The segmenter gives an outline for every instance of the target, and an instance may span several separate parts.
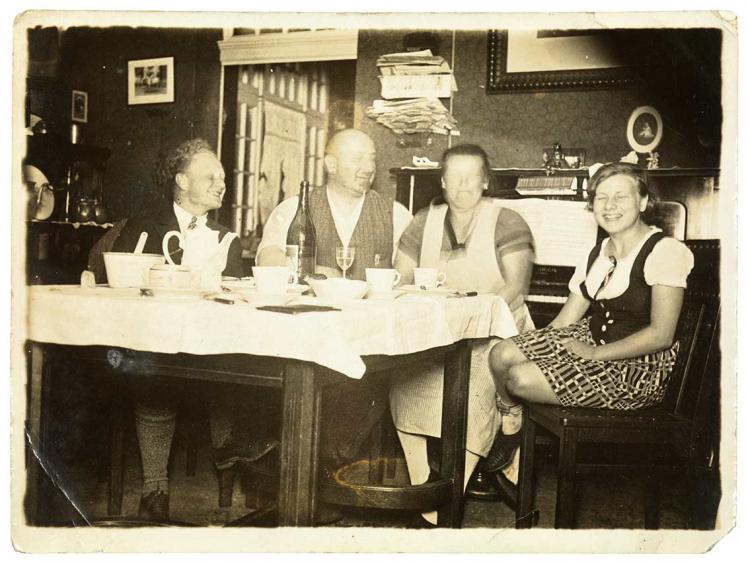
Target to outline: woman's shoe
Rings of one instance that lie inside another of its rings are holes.
[[[495,501],[500,499],[498,489],[496,482],[495,473],[488,472],[479,465],[471,477],[468,483],[465,494],[467,498],[485,501]]]
[[[483,462],[483,469],[489,472],[497,472],[507,467],[512,461],[515,450],[521,445],[521,430],[516,433],[509,435],[505,435],[500,432],[496,437],[490,451]]]

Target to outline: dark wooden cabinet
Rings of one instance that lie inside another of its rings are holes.
[[[78,202],[85,201],[91,203],[91,208],[97,202],[102,204],[104,175],[106,162],[111,153],[110,149],[86,144],[73,144],[63,137],[52,133],[32,135],[27,138],[27,151],[25,162],[35,166],[43,172],[55,189],[55,206],[51,219],[59,221],[77,221],[76,210]]]
[[[27,221],[27,284],[74,284],[79,282],[81,272],[87,268],[89,250],[107,230],[110,225],[80,224],[65,222],[43,221]]]

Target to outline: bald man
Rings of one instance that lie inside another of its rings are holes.
[[[326,185],[310,192],[310,208],[317,239],[317,272],[336,277],[343,275],[335,261],[335,247],[349,245],[356,249],[355,261],[346,274],[351,278],[365,280],[365,268],[374,266],[374,256],[379,255],[379,267],[392,268],[393,256],[402,233],[413,217],[404,206],[370,189],[375,175],[376,153],[374,143],[368,135],[356,129],[345,129],[335,134],[326,147],[324,161],[327,178]],[[361,448],[373,425],[379,420],[387,406],[387,387],[385,382],[364,380],[363,382],[350,382],[337,387],[326,397],[323,406],[323,427],[321,451],[328,469],[354,460],[361,455]],[[285,251],[287,231],[297,209],[298,197],[291,197],[280,204],[273,210],[264,228],[263,238],[258,248],[257,265],[286,265]]]
[[[400,236],[413,217],[404,206],[370,189],[374,178],[376,165],[376,151],[372,139],[360,130],[346,129],[334,135],[326,147],[324,160],[327,182],[325,186],[311,192],[310,207],[317,237],[317,271],[330,276],[341,276],[342,272],[335,262],[335,247],[349,245],[356,249],[356,257],[347,275],[355,279],[365,279],[365,268],[374,266],[374,255],[381,257],[378,266],[391,269],[393,256]],[[256,264],[266,266],[286,264],[285,250],[287,232],[298,205],[298,196],[284,201],[274,209],[264,227],[263,238],[258,248]]]

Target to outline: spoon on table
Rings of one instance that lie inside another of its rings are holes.
[[[135,248],[134,253],[135,254],[142,254],[144,248],[148,237],[148,233],[144,231],[144,232],[141,233]]]

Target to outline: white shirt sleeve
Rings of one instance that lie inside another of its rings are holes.
[[[405,206],[396,201],[393,204],[393,262],[395,257],[400,239],[403,233],[413,219],[412,215]]]
[[[263,249],[270,247],[279,247],[285,254],[287,232],[294,217],[298,206],[298,196],[292,196],[280,203],[271,213],[263,229],[263,237],[258,247],[257,252],[258,256]]]
[[[687,278],[694,265],[693,255],[688,247],[676,239],[667,237],[657,243],[645,262],[644,267],[644,275],[646,283],[651,286],[660,285],[685,288]]]

